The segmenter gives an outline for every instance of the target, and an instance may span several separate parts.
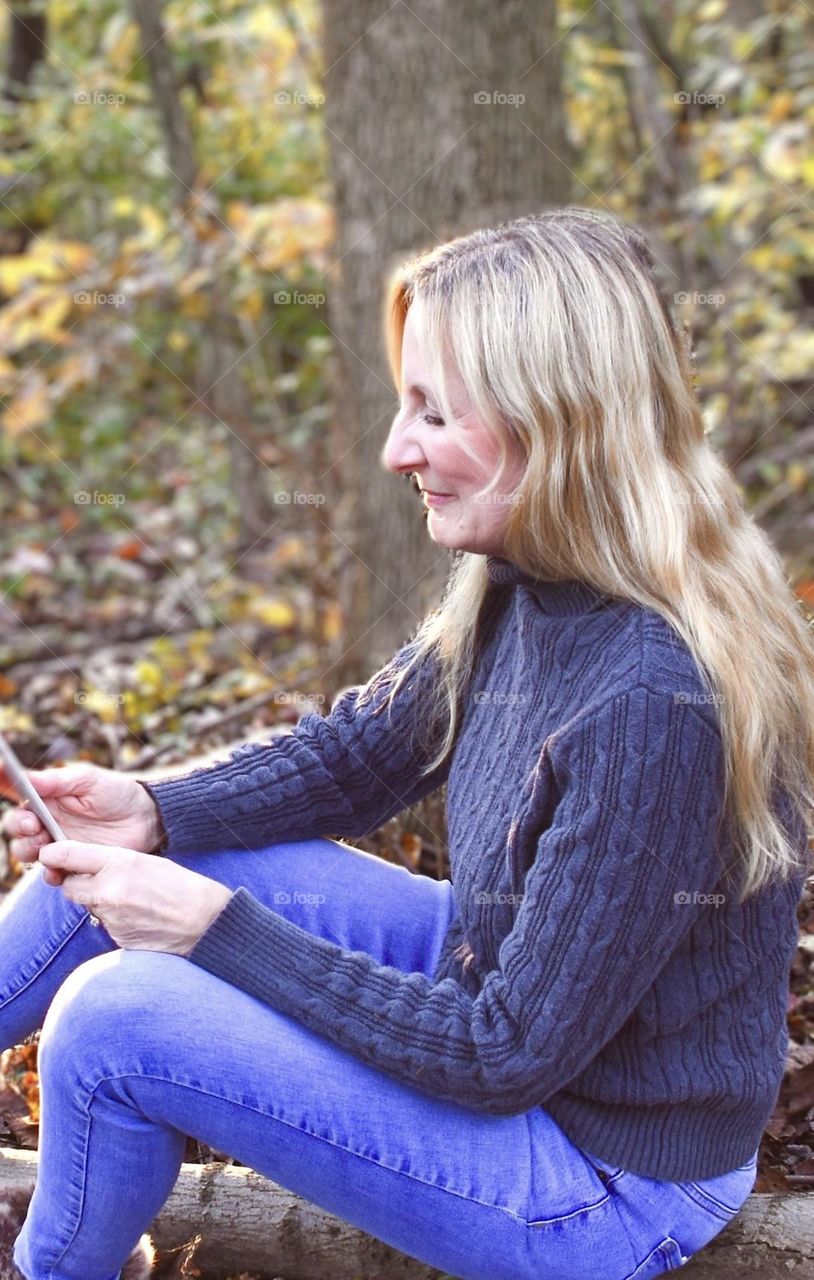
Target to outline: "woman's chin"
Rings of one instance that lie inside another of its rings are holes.
[[[428,528],[432,542],[451,551],[480,552],[480,547],[474,544],[472,539],[462,533],[442,528]]]

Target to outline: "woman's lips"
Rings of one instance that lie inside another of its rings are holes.
[[[428,506],[436,506],[443,505],[448,502],[454,500],[455,495],[447,494],[440,494],[427,490],[423,490],[423,497]]]

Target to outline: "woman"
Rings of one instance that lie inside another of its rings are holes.
[[[292,733],[238,748],[226,762],[160,782],[140,782],[85,765],[31,775],[71,839],[54,845],[24,808],[6,819],[15,855],[41,864],[21,879],[1,913],[0,1045],[15,1044],[41,1024],[42,1133],[38,1183],[13,1258],[26,1280],[112,1280],[171,1192],[189,1133],[417,1258],[465,1280],[644,1280],[681,1266],[736,1214],[755,1182],[757,1149],[784,1071],[787,980],[807,859],[814,762],[814,657],[805,625],[772,546],[743,510],[733,480],[706,440],[688,354],[658,291],[642,234],[601,212],[569,207],[464,236],[405,263],[390,282],[387,337],[401,404],[382,455],[389,470],[418,479],[433,541],[457,554],[443,601],[380,673],[342,694],[328,716],[305,714]],[[326,836],[362,836],[446,781],[452,883],[416,876]]]

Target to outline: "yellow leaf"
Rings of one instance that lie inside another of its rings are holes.
[[[30,715],[11,706],[0,706],[0,731],[7,732],[31,732],[35,728],[34,723]]]
[[[117,698],[96,688],[92,688],[83,692],[81,706],[104,723],[109,724],[115,723],[119,718],[119,706]]]
[[[771,122],[775,123],[787,118],[794,108],[795,102],[794,95],[788,91],[782,91],[773,95],[768,105],[767,110],[768,117]]]
[[[139,30],[136,23],[132,21],[127,13],[116,13],[108,24],[103,37],[104,60],[106,65],[130,70],[142,55],[139,46]]]
[[[791,463],[787,469],[787,479],[789,484],[794,488],[801,491],[807,484],[809,480],[809,470],[805,463],[797,461]]]
[[[158,664],[147,659],[141,659],[134,664],[133,674],[137,687],[141,693],[155,693],[161,689],[163,676],[162,669]]]
[[[211,279],[211,273],[210,269],[201,267],[194,270],[180,280],[177,289],[178,295],[184,299],[199,291],[202,285],[208,283]]]
[[[253,38],[262,39],[274,39],[276,52],[293,52],[294,39],[290,32],[281,24],[272,6],[264,5],[250,9],[244,24],[244,31]]]
[[[98,368],[94,351],[83,351],[68,356],[53,368],[53,381],[62,396],[69,391],[88,384]]]
[[[122,240],[120,248],[122,259],[126,260],[131,256],[139,256],[144,249],[143,238],[139,236],[127,236]]]
[[[343,634],[344,624],[341,606],[336,602],[329,602],[323,612],[321,622],[321,637],[324,642],[330,644],[339,640]]]
[[[763,272],[775,265],[776,261],[776,247],[771,243],[757,246],[748,252],[745,256],[746,261],[758,271]]]
[[[39,426],[46,422],[51,412],[51,406],[46,385],[42,381],[21,391],[4,410],[0,418],[3,428],[11,434],[16,435]]]
[[[8,296],[15,294],[26,284],[35,279],[57,279],[61,275],[58,265],[53,259],[33,254],[19,254],[0,258],[0,290]]]
[[[43,286],[31,288],[0,309],[0,348],[8,354],[21,350],[30,342],[45,340],[52,343],[63,340],[65,335],[56,329],[71,307],[71,296],[63,290]]]
[[[264,305],[263,292],[259,289],[252,289],[238,305],[236,309],[239,315],[255,320],[262,314]]]
[[[241,238],[255,250],[265,271],[273,271],[294,262],[307,261],[319,261],[320,255],[331,245],[334,235],[333,214],[327,203],[320,198],[283,198],[271,205],[261,206],[252,210],[245,227],[241,232]]]
[[[68,294],[63,293],[56,296],[42,307],[39,314],[40,335],[43,340],[54,343],[64,336],[61,329],[62,322],[72,307],[72,299]]]
[[[197,319],[206,318],[210,313],[210,303],[207,294],[202,293],[198,293],[182,299],[179,303],[179,311],[185,316]]]
[[[226,208],[226,220],[230,226],[238,232],[242,232],[246,227],[250,217],[250,210],[248,205],[244,202],[234,200],[229,202]]]
[[[166,221],[159,211],[152,206],[148,205],[142,205],[139,210],[139,214],[142,226],[154,244],[163,234],[166,227]]]
[[[126,217],[132,215],[136,209],[136,202],[131,196],[122,196],[115,199],[112,203],[112,211],[116,217]]]
[[[182,330],[174,329],[167,336],[167,344],[172,351],[181,352],[187,350],[189,346],[189,338]]]
[[[720,153],[717,149],[710,147],[703,152],[699,162],[699,176],[702,182],[709,182],[719,177],[723,170],[724,166],[722,158]]]
[[[275,546],[271,558],[271,563],[277,568],[293,565],[298,567],[302,565],[307,551],[306,544],[300,536],[293,534],[283,537]]]
[[[94,260],[94,253],[91,246],[81,241],[61,240],[55,243],[54,250],[60,262],[68,266],[73,274],[87,270],[92,264]]]
[[[265,625],[279,629],[291,627],[296,623],[296,613],[291,604],[287,600],[267,598],[252,600],[249,604],[248,611],[250,615]]]
[[[747,25],[746,29],[734,32],[732,49],[735,61],[740,61],[747,56],[750,51],[754,48],[755,41],[750,28]]]
[[[754,350],[759,359],[768,366],[776,377],[785,380],[810,377],[810,372],[814,358],[814,331],[808,332],[793,327],[793,319],[790,328],[793,338],[783,331],[783,326],[779,326],[777,331],[755,336],[753,342]]]
[[[10,255],[0,258],[0,290],[10,296],[20,291],[25,284],[35,280],[55,280],[66,279],[87,268],[93,260],[93,250],[83,242],[67,240],[47,240],[41,237],[26,254]]]
[[[594,61],[601,65],[609,65],[614,66],[630,64],[636,61],[638,55],[627,50],[613,48],[609,46],[597,46],[593,53]]]

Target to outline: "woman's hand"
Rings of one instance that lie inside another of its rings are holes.
[[[129,849],[70,841],[48,842],[39,850],[39,860],[46,868],[43,879],[55,886],[54,876],[61,876],[62,891],[69,900],[89,908],[121,949],[148,950],[186,955],[229,901],[233,891],[215,881],[171,862]]]
[[[70,841],[97,842],[147,852],[158,845],[162,832],[161,822],[156,805],[144,787],[132,777],[88,763],[78,763],[42,771],[27,771],[28,778]],[[19,862],[34,863],[41,847],[52,842],[51,836],[31,809],[22,805],[8,811],[3,819],[3,834],[10,838],[9,851]],[[0,793],[8,793],[13,785],[0,767]]]

